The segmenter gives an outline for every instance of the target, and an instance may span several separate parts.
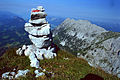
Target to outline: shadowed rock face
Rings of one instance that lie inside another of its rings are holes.
[[[93,74],[89,74],[87,75],[83,78],[79,80],[105,80],[103,78],[97,75]]]
[[[54,41],[57,45],[63,49],[67,50],[72,53],[76,55],[80,58],[85,58],[83,59],[87,60],[90,65],[90,66],[99,67],[105,71],[111,74],[116,75],[119,77],[120,77],[120,57],[119,53],[120,49],[120,33],[116,32],[107,31],[104,29],[96,25],[91,23],[88,21],[84,20],[80,20],[76,21],[68,18],[61,24],[56,28],[55,28],[53,33],[54,37]]]
[[[35,15],[31,15],[31,19],[34,20],[42,18],[44,18],[48,15],[47,14],[43,15],[45,14],[40,15],[36,14]]]

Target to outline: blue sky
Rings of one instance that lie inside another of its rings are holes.
[[[92,17],[114,19],[112,18],[116,19],[120,19],[120,0],[0,0],[0,10],[4,10],[12,12],[24,18],[28,17],[29,15],[30,17],[30,12],[31,8],[35,8],[35,7],[40,5],[44,6],[44,9],[45,7],[47,13],[49,14],[47,15],[53,16],[70,17],[81,17],[79,16],[85,17],[83,16],[88,17]]]

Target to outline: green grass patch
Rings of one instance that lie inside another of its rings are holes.
[[[30,62],[28,58],[29,57],[21,56],[16,55],[16,49],[10,49],[1,57],[0,58],[0,70],[3,72],[0,72],[1,75],[4,71],[5,72],[12,70],[14,68],[18,69],[16,70],[23,69],[23,70],[27,69],[31,70],[30,73],[28,73],[26,77],[22,78],[24,77],[18,78],[21,80],[79,80],[87,75],[87,74],[92,73],[98,75],[102,77],[106,80],[120,80],[117,77],[106,73],[100,69],[96,68],[94,68],[88,65],[87,61],[83,60],[84,59],[77,58],[73,55],[69,53],[62,50],[58,51],[57,57],[53,59],[48,59],[50,60],[45,59],[40,61],[40,66],[50,72],[53,71],[51,72],[55,73],[54,77],[51,78],[44,76],[37,78],[34,77],[34,72],[35,68],[32,68],[28,65],[30,65]],[[5,67],[6,69],[6,70],[2,68]],[[68,58],[67,60],[63,58]]]

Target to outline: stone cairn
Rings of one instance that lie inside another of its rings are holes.
[[[52,34],[50,28],[50,24],[48,24],[48,21],[47,23],[46,18],[47,14],[44,12],[45,10],[42,6],[38,6],[36,9],[32,9],[31,14],[31,20],[30,18],[29,23],[26,23],[25,26],[25,30],[29,33],[29,37],[31,41],[34,44],[30,45],[23,45],[23,47],[18,49],[16,52],[16,53],[20,55],[24,55],[29,57],[31,63],[30,66],[33,67],[39,68],[39,60],[41,60],[45,58],[48,59],[56,57],[56,53],[55,48],[52,42],[53,41],[52,38]]]

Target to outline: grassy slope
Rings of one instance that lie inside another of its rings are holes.
[[[73,55],[61,50],[59,51],[58,52],[58,56],[56,58],[48,60],[44,60],[40,61],[40,64],[42,68],[46,69],[46,70],[51,72],[51,71],[55,73],[54,77],[51,78],[46,75],[47,76],[43,76],[36,79],[39,80],[80,80],[80,78],[86,77],[84,76],[90,73],[96,74],[102,77],[106,80],[120,80],[117,77],[110,75],[99,69],[96,69],[92,67],[90,67],[86,61],[82,59],[78,58],[77,58]],[[15,68],[18,70],[21,69],[25,70],[26,69],[30,69],[31,71],[31,72],[27,74],[26,78],[19,78],[22,80],[26,79],[31,80],[35,80],[34,76],[35,76],[33,72],[35,69],[36,68],[32,68],[29,66],[30,62],[28,58],[28,57],[23,56],[19,56],[15,54],[16,49],[10,49],[1,57],[0,58],[0,75],[4,72],[8,71],[12,71],[14,67]],[[65,58],[70,58],[67,60],[63,59]]]

